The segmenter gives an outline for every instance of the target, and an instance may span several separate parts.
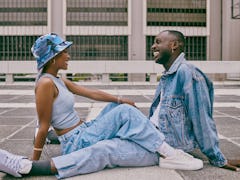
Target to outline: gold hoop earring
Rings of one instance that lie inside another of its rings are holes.
[[[53,59],[53,64],[55,64],[55,59]]]

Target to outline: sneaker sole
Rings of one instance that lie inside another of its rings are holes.
[[[175,164],[167,162],[162,158],[160,158],[160,160],[159,167],[164,168],[170,169],[181,170],[199,170],[203,168],[203,162],[200,160],[190,166],[191,165],[176,164],[175,162]]]

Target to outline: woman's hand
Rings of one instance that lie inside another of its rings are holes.
[[[119,103],[125,103],[133,106],[136,107],[135,102],[132,101],[132,100],[125,98],[119,98]]]

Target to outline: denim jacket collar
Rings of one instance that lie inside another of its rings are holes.
[[[168,71],[164,71],[163,73],[163,77],[165,75],[169,75],[175,73],[177,70],[179,66],[185,59],[185,54],[182,52],[173,63]]]

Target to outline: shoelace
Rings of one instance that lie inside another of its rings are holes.
[[[193,157],[193,156],[180,150],[178,150],[178,154],[179,154],[185,159],[192,159]]]
[[[17,172],[18,172],[21,167],[20,164],[19,160],[20,162],[20,158],[16,156],[10,156],[10,158],[8,154],[7,156],[4,163],[8,168],[12,169]]]

